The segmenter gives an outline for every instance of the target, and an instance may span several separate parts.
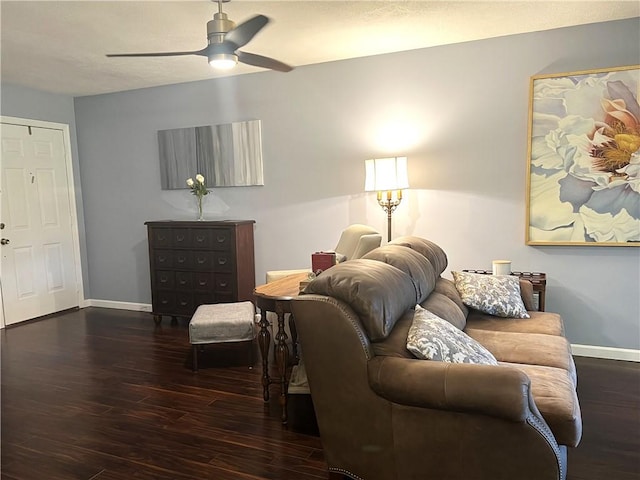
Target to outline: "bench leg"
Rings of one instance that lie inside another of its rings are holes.
[[[194,344],[192,347],[193,355],[193,359],[192,366],[193,372],[197,372],[198,370],[198,345]]]
[[[254,352],[254,340],[250,340],[252,341],[248,342],[249,346],[249,369],[253,369],[254,361],[255,363]]]

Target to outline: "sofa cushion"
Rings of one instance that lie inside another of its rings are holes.
[[[498,332],[483,330],[466,329],[465,332],[472,338],[480,343],[492,353],[498,361],[511,363],[546,366],[557,368],[567,371],[575,385],[577,381],[575,366],[571,353],[571,346],[565,337],[559,336],[529,333]]]
[[[564,336],[564,328],[561,316],[557,313],[547,312],[529,311],[530,318],[526,319],[512,318],[497,318],[494,316],[486,314],[476,310],[471,310],[466,320],[466,330],[474,329],[481,330],[512,332],[545,334],[549,335]]]
[[[404,246],[398,245],[386,245],[375,249],[368,253],[362,258],[381,261],[394,266],[409,275],[413,281],[416,292],[416,299],[415,303],[419,303],[426,299],[435,287],[437,276],[433,266],[427,258],[416,251]]]
[[[531,392],[537,407],[557,440],[558,444],[576,447],[580,441],[582,432],[581,412],[573,380],[566,370],[545,366],[504,363],[500,362],[500,365],[518,369],[526,374],[531,382]]]
[[[463,330],[466,324],[466,318],[456,303],[446,296],[437,292],[432,292],[426,300],[420,303],[421,306],[443,319],[447,321],[457,328]]]
[[[408,350],[419,359],[432,360],[453,363],[463,363],[493,365],[497,365],[497,361],[491,353],[480,344],[450,323],[416,304],[413,321],[408,333],[406,344]]]
[[[458,306],[465,317],[467,317],[469,311],[467,306],[463,303],[461,298],[455,286],[454,282],[448,279],[440,277],[437,281],[434,291],[442,294],[446,296],[454,302]]]
[[[485,313],[501,317],[530,318],[521,297],[518,277],[512,276],[499,276],[453,271],[453,275],[456,288],[460,294],[463,303],[469,307],[477,309]]]
[[[427,258],[435,268],[436,275],[440,275],[446,268],[448,263],[447,257],[444,251],[437,245],[429,240],[413,236],[404,236],[392,240],[389,244],[406,246],[418,252]]]
[[[397,321],[406,311],[415,305],[415,290],[413,282],[407,274],[395,267],[386,263],[369,259],[354,259],[334,266],[324,271],[304,288],[304,293],[324,295],[336,298],[348,304],[359,317],[369,338],[373,342],[381,340],[387,337]]]

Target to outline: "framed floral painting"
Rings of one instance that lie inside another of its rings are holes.
[[[615,68],[538,76],[531,77],[529,115],[529,138],[527,184],[527,222],[526,241],[528,245],[565,245],[640,246],[640,65]]]

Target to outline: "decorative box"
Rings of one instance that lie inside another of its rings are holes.
[[[312,270],[316,275],[336,264],[336,256],[335,252],[316,252],[312,254]]]

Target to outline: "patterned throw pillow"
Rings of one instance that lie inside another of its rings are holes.
[[[420,359],[432,360],[453,363],[462,363],[494,365],[498,364],[494,356],[482,345],[448,322],[416,304],[413,321],[408,334],[406,348],[415,356]]]
[[[519,277],[509,275],[499,276],[454,271],[453,274],[455,286],[461,297],[464,304],[487,314],[501,317],[520,318],[530,318],[522,299],[520,292]]]

